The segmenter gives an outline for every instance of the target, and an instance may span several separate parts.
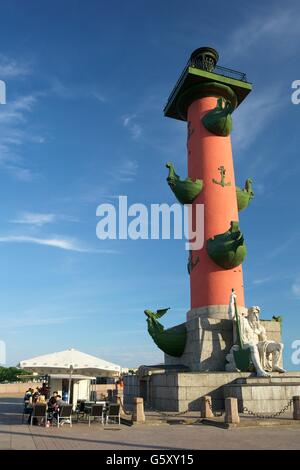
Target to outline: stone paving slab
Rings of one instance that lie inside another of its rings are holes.
[[[117,430],[102,430],[88,429],[79,431],[75,426],[71,429],[55,429],[39,428],[32,430],[28,430],[28,425],[22,426],[12,426],[6,433],[4,442],[2,434],[0,440],[0,449],[9,449],[18,450],[22,449],[51,450],[135,450],[145,449],[154,450],[206,449],[275,449],[300,449],[300,443],[299,428],[292,427],[278,428],[236,428],[227,430],[203,425],[179,426],[181,425],[164,426],[153,428],[141,425],[137,427]]]
[[[75,423],[71,429],[67,424],[59,428],[46,428],[42,426],[30,426],[21,423],[22,399],[10,398],[0,398],[0,449],[27,450],[65,450],[139,450],[143,449],[154,450],[215,449],[300,449],[300,436],[299,427],[293,426],[283,426],[267,428],[263,427],[223,429],[202,424],[189,425],[183,426],[178,424],[158,426],[151,426],[143,425],[129,427],[125,425],[104,428],[98,423],[93,424],[90,428],[84,423]]]

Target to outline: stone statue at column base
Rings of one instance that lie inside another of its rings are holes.
[[[249,355],[249,360],[253,365],[258,377],[269,377],[271,372],[277,372],[284,373],[285,371],[279,364],[282,356],[283,344],[272,340],[267,339],[265,328],[261,324],[259,320],[260,308],[257,306],[250,307],[246,316],[238,314],[236,306],[236,294],[232,290],[229,309],[229,313],[233,318],[233,311],[235,311],[235,319],[233,319],[235,326],[234,330],[236,331],[235,340],[235,344],[225,358],[228,362],[225,367],[225,371],[237,371],[241,370],[236,364],[239,351],[243,350],[243,356],[247,350]]]

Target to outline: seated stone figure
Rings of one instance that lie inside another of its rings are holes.
[[[262,325],[259,320],[260,309],[258,306],[254,306],[249,308],[247,317],[243,321],[241,318],[241,332],[243,337],[243,328],[242,326],[246,320],[251,330],[246,327],[245,331],[244,348],[247,348],[247,339],[251,351],[251,346],[256,346],[258,352],[258,356],[254,353],[257,359],[259,359],[259,364],[257,365],[252,361],[257,371],[257,375],[266,375],[261,373],[261,371],[284,373],[286,371],[279,366],[280,359],[282,358],[283,344],[272,340],[267,339],[265,328]],[[246,333],[246,328],[249,333]]]
[[[235,337],[235,342],[241,345],[242,349],[249,350],[251,356],[251,360],[258,376],[266,377],[270,376],[268,372],[286,372],[279,365],[283,349],[283,344],[272,340],[267,339],[265,329],[259,320],[260,307],[255,306],[248,309],[247,315],[238,315],[238,326],[236,320],[234,320],[235,326],[234,330],[237,330],[237,334],[238,338]],[[231,348],[230,353],[225,357],[228,362],[225,367],[227,371],[231,371],[238,370],[234,357],[240,347],[236,344]],[[231,296],[235,296],[234,292]]]

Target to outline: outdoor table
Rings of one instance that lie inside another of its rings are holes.
[[[87,414],[89,414],[91,411],[93,405],[95,404],[99,405],[103,405],[104,407],[104,411],[105,411],[109,404],[109,402],[103,401],[97,401],[95,402],[86,402],[84,409],[84,412]]]

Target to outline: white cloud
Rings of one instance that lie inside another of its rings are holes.
[[[242,24],[231,34],[230,41],[223,56],[230,60],[234,57],[247,54],[250,49],[265,47],[267,45],[273,47],[276,40],[276,51],[278,55],[279,48],[286,48],[287,43],[289,47],[285,50],[285,54],[289,53],[291,49],[294,45],[292,39],[300,35],[298,23],[296,19],[299,15],[299,8],[291,9],[277,9],[272,12],[269,7],[266,11],[261,10],[261,14],[256,14],[254,18],[247,22]]]
[[[60,237],[56,236],[44,238],[25,235],[8,235],[4,236],[0,236],[0,243],[27,243],[57,248],[63,250],[67,251],[83,253],[106,254],[117,254],[118,251],[110,249],[94,249],[84,245],[76,239],[72,238]]]
[[[70,316],[51,316],[47,315],[42,317],[41,312],[34,315],[29,315],[24,312],[21,318],[14,318],[10,315],[6,316],[2,315],[1,328],[6,328],[6,329],[30,327],[52,325],[58,325],[70,322],[73,322],[80,319],[80,317]]]
[[[122,122],[124,127],[128,129],[133,139],[136,140],[140,137],[142,133],[142,129],[141,125],[136,122],[136,115],[127,115],[122,118]]]
[[[300,298],[300,278],[296,279],[292,285],[291,289],[293,294],[298,298]]]
[[[294,235],[293,235],[289,238],[288,238],[283,242],[275,248],[268,253],[270,254],[267,255],[269,259],[273,259],[276,258],[281,255],[290,248],[291,244],[295,243],[295,241],[299,238],[298,234]]]
[[[91,96],[95,98],[98,101],[102,103],[106,103],[107,101],[107,99],[102,93],[95,91],[91,93]]]
[[[33,105],[37,102],[37,97],[31,94],[22,96],[11,102],[8,102],[0,108],[0,123],[6,125],[13,124],[26,121],[25,112],[29,112],[32,111]]]
[[[27,132],[26,128],[27,114],[32,111],[33,107],[37,101],[37,95],[30,94],[21,96],[15,100],[4,105],[0,106],[0,124],[2,129],[0,136],[0,167],[12,175],[18,180],[28,182],[38,175],[26,166],[19,151],[23,144],[28,141],[38,143],[42,143],[44,139],[40,136],[33,136],[31,132]]]
[[[74,239],[61,238],[56,237],[50,238],[43,238],[35,237],[24,235],[9,235],[0,237],[0,243],[28,243],[41,245],[58,248],[63,250],[79,252],[93,252],[93,250],[83,247]]]
[[[255,279],[253,282],[253,284],[257,285],[261,285],[272,281],[275,279],[273,276],[268,276],[270,277],[267,277],[259,279]]]
[[[13,59],[11,59],[6,56],[2,54],[0,54],[0,77],[1,79],[18,77],[20,76],[29,75],[31,72],[29,67],[23,63],[17,61]]]
[[[20,181],[27,182],[31,182],[34,178],[38,176],[38,174],[30,169],[26,168],[23,168],[12,165],[8,166],[7,164],[6,168],[14,177]]]
[[[247,99],[247,106],[240,106],[233,114],[233,126],[232,139],[233,145],[236,150],[244,150],[259,136],[270,123],[273,117],[277,116],[277,112],[284,104],[279,91],[267,89],[263,93],[250,95]]]
[[[10,221],[12,223],[20,224],[24,224],[36,226],[41,226],[47,224],[55,223],[61,220],[72,222],[78,221],[75,218],[61,214],[47,213],[42,213],[22,212],[17,218]]]
[[[41,226],[48,223],[53,223],[55,220],[55,214],[51,214],[31,213],[24,213],[18,218],[11,221],[12,223],[23,224],[27,224],[32,225]]]
[[[124,160],[113,173],[115,179],[120,182],[129,182],[134,180],[137,174],[138,169],[138,165],[136,161],[127,159],[129,160]]]
[[[73,89],[64,85],[59,79],[56,78],[52,80],[52,82],[50,91],[54,94],[61,98],[67,99],[71,99],[75,98],[75,93]]]
[[[123,183],[130,183],[135,181],[138,171],[138,165],[137,161],[130,159],[125,159],[120,161],[110,169],[105,172],[106,177],[104,185],[90,186],[84,191],[80,192],[80,200],[89,203],[111,202],[116,200],[122,192],[121,187],[123,187]]]
[[[101,91],[97,90],[90,89],[94,87],[89,85],[83,86],[74,86],[70,85],[66,86],[61,80],[57,78],[52,78],[50,86],[50,92],[60,98],[68,100],[78,100],[79,98],[88,99],[94,99],[101,103],[106,103],[108,100],[106,96]]]
[[[127,159],[123,159],[117,166],[114,170],[111,170],[107,172],[112,179],[111,182],[113,187],[113,183],[131,182],[135,180],[138,170],[138,164],[135,160]],[[112,192],[112,190],[111,189],[108,193],[108,194]]]
[[[123,119],[123,123],[124,127],[127,127],[132,119],[133,117],[128,116],[124,118]]]

